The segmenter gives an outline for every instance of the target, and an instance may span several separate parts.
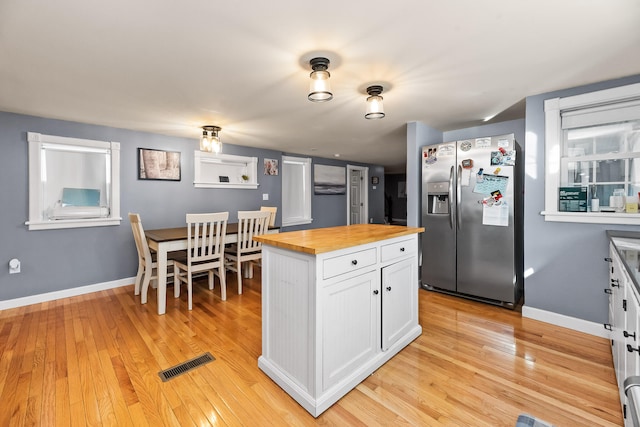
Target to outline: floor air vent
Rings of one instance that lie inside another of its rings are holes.
[[[194,369],[209,362],[216,360],[208,351],[207,353],[160,372],[158,374],[164,383],[165,382],[175,377],[185,373]]]

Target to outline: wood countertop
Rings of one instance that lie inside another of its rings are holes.
[[[263,235],[253,238],[261,243],[290,250],[312,254],[318,254],[401,236],[424,232],[424,227],[410,227],[393,225],[371,224],[357,224],[354,225],[294,231],[275,234]]]

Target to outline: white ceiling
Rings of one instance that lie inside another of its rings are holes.
[[[499,120],[523,117],[525,96],[640,73],[640,0],[377,0],[271,1],[155,0],[55,0],[0,0],[0,110],[5,111],[194,138],[194,150],[202,125],[221,125],[222,142],[323,157],[340,154],[340,159],[385,165],[388,171],[404,171],[406,122],[419,121],[442,131],[482,124],[484,119],[499,114]],[[308,102],[309,58],[321,55],[329,57],[333,100],[325,103]],[[383,120],[364,120],[366,85],[383,84],[386,116]]]

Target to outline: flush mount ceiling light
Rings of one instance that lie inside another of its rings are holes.
[[[221,131],[221,128],[217,126],[202,126],[203,132],[202,137],[200,141],[200,150],[208,152],[220,153],[222,148],[222,144],[219,135],[219,131]]]
[[[383,98],[384,97],[380,96],[383,90],[383,87],[379,85],[376,85],[367,87],[368,96],[366,100],[366,110],[365,119],[380,119],[385,117],[384,109],[383,104]]]
[[[333,97],[330,86],[329,77],[330,79],[330,74],[327,70],[330,63],[329,59],[322,57],[317,57],[310,60],[310,64],[313,71],[310,74],[311,81],[308,99],[313,102],[325,102],[331,100]]]

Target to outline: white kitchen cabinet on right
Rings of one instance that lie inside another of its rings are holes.
[[[624,389],[624,380],[630,377],[640,375],[640,338],[638,333],[640,329],[638,314],[640,310],[640,300],[636,286],[631,278],[631,274],[638,274],[638,253],[640,249],[640,241],[633,239],[629,239],[614,237],[610,246],[609,287],[604,290],[609,294],[609,322],[605,327],[610,330],[610,334],[614,367],[619,390],[621,406],[626,426],[634,426],[630,416],[629,402]]]

